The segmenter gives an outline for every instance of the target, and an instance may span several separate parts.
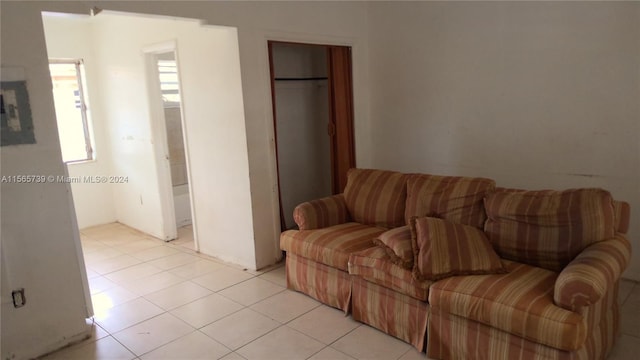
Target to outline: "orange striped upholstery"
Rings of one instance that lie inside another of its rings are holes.
[[[309,230],[323,228],[341,224],[349,221],[349,215],[343,195],[340,194],[303,203],[296,207],[293,214],[294,220],[298,226],[299,230]]]
[[[495,188],[495,181],[491,179],[413,174],[407,179],[407,202],[405,212],[405,220],[407,225],[412,217],[421,217],[425,216],[441,218],[453,222],[473,226],[481,229],[486,219],[483,203],[483,197]]]
[[[287,288],[298,291],[308,295],[325,304],[342,310],[348,314],[351,302],[351,279],[348,273],[337,269],[296,255],[288,252],[286,262],[286,272]]]
[[[389,257],[385,250],[380,247],[374,247],[354,253],[350,256],[349,263],[349,273],[363,278],[371,282],[396,291],[422,301],[426,301],[428,297],[429,286],[434,282],[430,281],[418,281],[413,278],[411,270],[405,268],[394,263]]]
[[[477,322],[444,312],[432,309],[428,326],[427,356],[432,359],[466,360],[470,359],[479,360],[559,360],[580,359],[586,360],[589,358],[578,358],[571,356],[572,352],[562,351]]]
[[[589,335],[583,347],[577,352],[583,359],[592,359],[605,358],[607,354],[613,346],[616,338],[619,334],[619,304],[618,299],[619,281],[616,281],[599,301],[590,306],[580,309],[580,313],[584,316],[587,321]]]
[[[413,345],[419,351],[423,351],[425,344],[425,339],[429,314],[429,305],[425,302],[421,301],[357,277],[353,277],[352,302],[352,313],[354,320],[362,322]]]
[[[501,189],[488,195],[485,202],[488,219],[485,225],[485,232],[493,246],[501,257],[556,271],[560,271],[587,246],[595,242],[611,238],[614,234],[614,219],[612,199],[608,192],[598,189],[577,189],[562,191],[530,191]]]
[[[580,253],[560,274],[555,284],[554,300],[557,305],[570,310],[575,311],[582,307],[593,304],[602,298],[618,280],[630,261],[631,251],[631,246],[628,240],[621,233],[614,238],[593,244]]]
[[[614,207],[615,219],[615,232],[626,234],[628,232],[630,223],[630,207],[629,203],[622,201],[618,201],[614,200],[613,203]]]
[[[334,267],[347,272],[349,255],[354,252],[375,246],[372,240],[386,230],[383,228],[375,227],[354,223],[346,223],[326,228],[313,230],[291,230],[283,232],[280,237],[280,245],[281,249],[290,253],[298,255],[323,264]]]
[[[348,178],[344,194],[346,205],[353,221],[363,224],[391,228],[405,225],[403,217],[406,199],[406,181],[407,175],[397,172],[368,169],[349,169]]]
[[[617,295],[619,283],[615,283],[603,298],[583,313],[587,326],[587,337],[583,345],[575,351],[565,351],[542,344],[476,321],[448,313],[434,307],[430,307],[430,317],[428,326],[427,357],[437,359],[448,359],[465,360],[469,359],[490,360],[582,360],[605,359],[613,345],[618,332],[619,322]]]
[[[482,231],[474,227],[455,223],[436,218],[423,217],[411,219],[411,226],[412,236],[415,242],[415,256],[413,273],[415,278],[419,280],[436,280],[456,275],[503,273],[504,271],[500,260]]]
[[[505,261],[509,274],[451,277],[433,284],[430,289],[429,302],[433,309],[465,318],[544,345],[567,351],[577,350],[584,344],[587,336],[587,323],[582,315],[556,306],[553,301],[553,291],[557,274],[551,271],[515,262]]]
[[[378,238],[374,239],[374,243],[385,249],[392,262],[408,269],[413,269],[414,259],[410,226],[403,226],[389,230],[381,234]]]

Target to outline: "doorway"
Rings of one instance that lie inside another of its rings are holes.
[[[351,49],[344,46],[306,44],[270,41],[268,45],[271,74],[272,97],[276,145],[281,231],[297,227],[292,216],[295,206],[303,202],[340,193],[345,189],[347,170],[355,166]]]
[[[189,239],[193,242],[191,203],[191,196],[187,155],[186,137],[183,128],[185,122],[183,116],[178,67],[175,50],[171,50],[149,54],[152,58],[151,73],[158,82],[154,81],[155,89],[151,92],[151,96],[157,96],[161,102],[151,101],[151,104],[161,105],[162,111],[154,112],[158,115],[156,120],[165,126],[155,127],[164,134],[158,134],[158,138],[164,139],[160,155],[166,171],[159,176],[170,176],[169,197],[169,210],[173,209],[177,239]]]

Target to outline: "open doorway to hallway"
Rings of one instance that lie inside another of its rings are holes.
[[[188,242],[193,245],[193,232],[191,207],[190,173],[188,163],[188,151],[187,140],[184,130],[184,120],[180,84],[180,80],[175,43],[171,42],[159,48],[154,49],[146,53],[149,81],[150,103],[152,107],[153,121],[164,124],[164,126],[155,126],[158,142],[156,149],[161,166],[158,173],[159,177],[165,179],[170,178],[170,182],[164,181],[159,182],[165,187],[165,193],[168,193],[166,211],[166,218],[175,219],[175,226],[177,230],[177,237],[174,241]]]

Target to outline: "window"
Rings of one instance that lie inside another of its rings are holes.
[[[178,78],[176,61],[172,59],[159,59],[157,63],[160,81],[160,86],[165,107],[176,107],[180,106],[180,99]],[[173,57],[173,54],[169,55]]]
[[[54,101],[63,159],[64,163],[90,160],[94,158],[89,128],[85,95],[83,91],[83,80],[84,68],[81,60],[66,60],[62,61],[52,60],[49,66],[52,79]]]

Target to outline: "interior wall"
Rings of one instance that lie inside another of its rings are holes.
[[[303,202],[331,195],[331,176],[330,141],[327,131],[329,115],[326,48],[319,46],[309,46],[290,44],[272,44],[272,54],[275,82],[276,130],[277,130],[280,195],[287,229],[293,229],[296,225],[292,217],[295,206]],[[295,80],[295,79],[326,78],[323,80]]]
[[[86,274],[80,252],[79,233],[73,214],[68,184],[53,181],[41,183],[1,183],[1,237],[2,258],[0,262],[1,276],[1,358],[6,359],[30,359],[86,336],[89,330],[84,319],[91,314],[85,303]],[[3,146],[0,152],[1,161],[0,176],[41,175],[57,177],[67,175],[62,160],[55,115],[41,15],[36,6],[29,3],[3,4],[0,16],[2,77],[21,72],[27,85],[36,143],[27,145]],[[25,307],[13,308],[11,291],[24,287],[26,302]]]
[[[88,16],[52,16],[43,16],[48,57],[56,59],[84,59],[86,82],[85,96],[88,102],[89,122],[94,141],[94,160],[83,162],[71,163],[67,165],[69,176],[75,179],[95,178],[112,175],[111,166],[111,152],[106,134],[102,105],[99,94],[101,94],[98,62],[94,56],[94,43],[92,39],[92,24]],[[113,184],[107,183],[94,183],[87,181],[71,183],[78,224],[80,228],[109,223],[116,221],[116,217],[112,189]]]
[[[370,44],[371,118],[374,167],[406,171],[487,177],[496,179],[499,186],[532,189],[562,189],[580,187],[600,187],[611,191],[615,198],[630,202],[632,210],[630,237],[632,241],[640,236],[640,48],[640,3],[592,2],[463,2],[371,2],[369,16]],[[624,276],[640,281],[640,254],[634,253],[631,264]]]

